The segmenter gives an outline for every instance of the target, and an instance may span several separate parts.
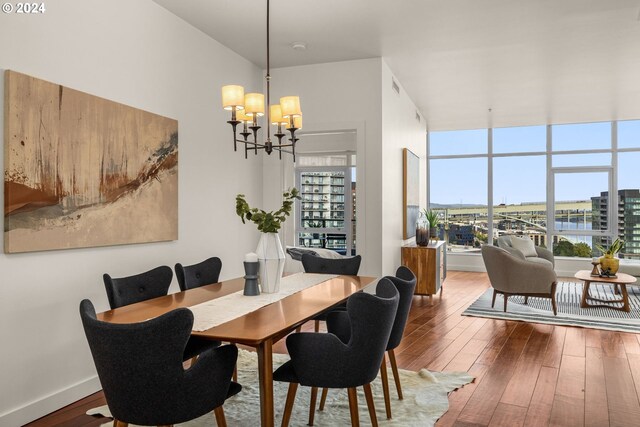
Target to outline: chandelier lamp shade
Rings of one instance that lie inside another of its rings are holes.
[[[231,111],[231,120],[227,121],[232,127],[233,133],[234,150],[237,151],[238,144],[244,144],[246,159],[248,154],[251,149],[257,154],[259,150],[263,150],[269,155],[274,151],[278,151],[281,160],[283,152],[292,154],[294,163],[296,159],[296,131],[302,128],[302,115],[299,96],[287,96],[280,98],[279,104],[271,104],[270,95],[270,27],[269,18],[270,0],[267,0],[267,38],[267,66],[265,78],[266,82],[266,103],[269,107],[265,109],[265,95],[261,93],[245,93],[244,87],[240,85],[226,85],[222,87],[222,103],[225,110]],[[265,125],[267,134],[265,142],[258,142],[258,132],[261,128],[258,120],[266,114]],[[271,140],[271,126],[276,127],[273,136],[277,138],[277,144]],[[285,130],[289,132],[289,138],[283,142],[286,135]],[[240,133],[238,131],[238,125],[242,125]]]

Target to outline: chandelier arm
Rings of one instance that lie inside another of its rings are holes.
[[[258,143],[251,141],[247,141],[238,139],[235,141],[245,144],[247,147],[248,145],[250,150],[251,149],[254,147],[255,147],[262,149],[267,147],[265,146],[267,145]]]
[[[236,141],[237,137],[237,125],[241,122],[237,120],[235,120],[235,110],[232,114],[232,120],[226,122],[232,125],[233,132],[234,138],[234,151],[237,151],[237,145]]]
[[[282,144],[282,139],[285,135],[285,134],[281,132],[281,125],[282,124],[278,123],[278,131],[275,135],[278,139],[278,148],[281,148]],[[282,151],[278,149],[279,154],[279,158],[281,161],[282,157]]]

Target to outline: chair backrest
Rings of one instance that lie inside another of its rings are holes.
[[[509,289],[509,275],[513,264],[513,260],[517,259],[506,250],[501,248],[489,245],[482,245],[481,250],[483,259],[492,287],[500,291],[505,291]]]
[[[385,278],[391,281],[395,286],[399,294],[399,302],[398,307],[387,347],[387,350],[395,349],[401,342],[411,306],[416,285],[417,279],[413,272],[405,266],[402,266],[397,269],[395,276],[386,276]]]
[[[144,322],[129,324],[114,324],[97,320],[93,304],[88,300],[83,300],[80,305],[80,315],[99,378],[109,407],[115,418],[126,422],[145,425],[155,425],[157,420],[173,420],[174,415],[164,413],[174,407],[167,404],[167,394],[179,391],[180,384],[184,376],[183,361],[183,353],[191,332],[193,321],[193,314],[187,309],[178,309]]]
[[[358,273],[361,262],[361,256],[359,255],[347,258],[335,259],[324,258],[308,254],[303,254],[301,259],[306,273],[312,273],[334,274],[343,275],[357,275]]]
[[[511,239],[511,237],[507,235],[508,236],[502,236],[498,237],[497,241],[498,247],[505,249],[508,248],[512,248]]]
[[[351,295],[347,301],[347,311],[351,326],[351,334],[348,346],[350,354],[349,360],[353,362],[351,380],[360,385],[367,384],[375,379],[379,370],[391,333],[398,307],[400,296],[396,287],[389,279],[383,278],[377,283],[376,296],[362,292]]]
[[[221,258],[215,257],[211,257],[197,264],[186,266],[182,266],[179,262],[175,266],[176,275],[181,291],[196,288],[201,286],[218,282],[222,266]]]
[[[131,276],[119,278],[113,278],[108,274],[104,274],[103,278],[110,306],[113,309],[154,298],[167,295],[173,276],[173,272],[169,266],[161,266],[143,273]]]

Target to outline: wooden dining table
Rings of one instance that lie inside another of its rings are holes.
[[[274,427],[273,372],[272,345],[318,314],[344,301],[351,295],[363,289],[376,280],[374,277],[358,276],[337,276],[288,296],[283,299],[202,332],[193,331],[191,335],[208,339],[241,344],[255,348],[258,356],[261,426]],[[244,285],[244,278],[238,278],[160,297],[111,310],[98,314],[98,320],[115,323],[131,323],[145,321],[181,307],[189,307],[221,297],[242,290]]]

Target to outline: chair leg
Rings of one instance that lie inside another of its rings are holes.
[[[371,421],[372,427],[378,427],[377,417],[376,415],[373,397],[370,384],[366,384],[363,386],[366,399],[368,409]]]
[[[556,291],[557,283],[554,282],[551,287],[551,299],[552,307],[554,315],[557,315],[556,295]]]
[[[319,320],[315,320],[314,330],[315,332],[319,332],[320,326],[320,322]]]
[[[323,388],[322,392],[321,397],[319,408],[320,411],[323,411],[325,405],[328,392],[328,388]]]
[[[359,427],[359,416],[358,412],[357,393],[356,388],[349,388],[348,391],[349,403],[351,422],[352,427]]]
[[[390,362],[393,374],[399,400],[403,400],[403,395],[400,380],[397,364],[394,351],[393,349],[392,349],[388,351],[389,357]]]
[[[232,378],[234,382],[237,382],[238,375],[237,364],[236,365],[234,368],[233,375],[232,373]]]
[[[316,387],[312,387],[311,392],[310,402],[309,415],[308,425],[312,427],[314,423],[314,419],[316,404],[318,388]]]
[[[496,290],[494,288],[492,298],[492,303],[491,307],[494,308],[496,298],[497,294]]]
[[[387,371],[386,361],[386,357],[383,353],[383,357],[380,370],[381,372],[381,376],[383,392],[385,405],[385,408],[387,419],[391,419],[392,418],[390,402],[390,396],[388,376]]]
[[[528,296],[525,296],[525,299],[524,304],[527,305],[528,303]]]
[[[507,310],[508,296],[508,294],[504,293],[503,293],[504,303],[504,312],[508,311]]]
[[[298,383],[290,383],[289,385],[282,422],[282,427],[288,427],[290,420],[293,406],[298,386]]]
[[[223,406],[222,405],[214,409],[214,411],[216,422],[218,427],[227,427],[226,420],[223,408]]]

